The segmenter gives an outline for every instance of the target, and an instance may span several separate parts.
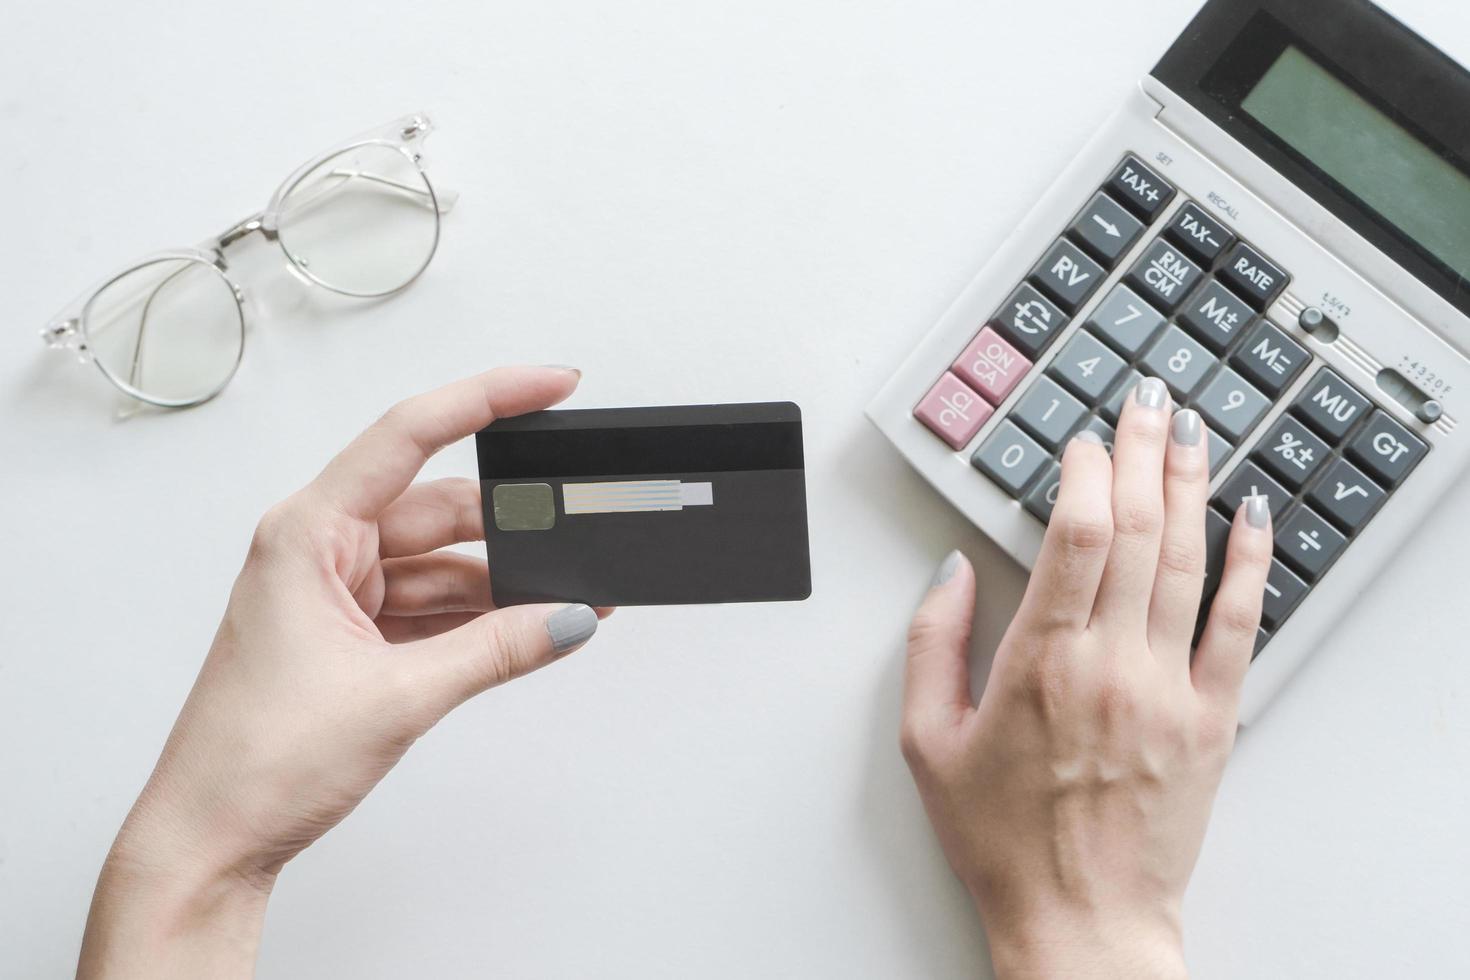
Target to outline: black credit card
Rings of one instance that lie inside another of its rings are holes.
[[[495,421],[477,434],[477,452],[493,599],[497,605],[567,600],[602,606],[802,600],[811,593],[801,414],[798,405],[771,403],[547,411]]]

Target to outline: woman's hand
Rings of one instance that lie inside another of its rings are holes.
[[[901,744],[948,860],[974,896],[1000,977],[1183,977],[1180,908],[1235,732],[1239,690],[1253,650],[1272,544],[1266,500],[1253,497],[1236,514],[1223,575],[1200,646],[1190,658],[1205,569],[1204,520],[1208,489],[1207,436],[1196,412],[1171,413],[1163,382],[1148,378],[1123,410],[1112,460],[1099,443],[1078,437],[1066,448],[1058,500],[1024,600],[1000,646],[980,704],[971,702],[967,657],[975,584],[974,569],[957,551],[946,562],[912,623]]]
[[[493,371],[400,403],[340,453],[312,483],[269,512],[259,524],[213,645],[153,773],[117,838],[102,872],[85,935],[79,975],[250,975],[266,900],[280,867],[349,814],[415,741],[452,708],[478,693],[540,667],[581,646],[597,628],[598,612],[581,605],[527,605],[492,611],[487,565],[481,560],[437,548],[484,538],[478,481],[467,479],[412,483],[429,456],[495,419],[550,407],[573,392],[580,375],[565,368],[513,368]]]

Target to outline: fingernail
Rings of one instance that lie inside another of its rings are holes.
[[[1201,418],[1197,412],[1191,409],[1184,409],[1175,413],[1172,420],[1171,432],[1174,443],[1184,446],[1195,446],[1199,444],[1202,431],[1202,425]]]
[[[964,559],[959,550],[954,550],[947,555],[938,568],[931,583],[931,588],[936,588],[948,582],[953,578]]]
[[[551,638],[555,652],[561,654],[568,652],[584,643],[597,631],[598,619],[595,611],[587,605],[578,604],[565,606],[548,615],[545,622],[546,628]]]
[[[1269,500],[1265,495],[1256,494],[1246,498],[1245,504],[1247,521],[1250,526],[1260,529],[1268,527],[1270,520]]]
[[[1148,408],[1161,409],[1166,405],[1169,397],[1166,386],[1163,381],[1157,378],[1146,378],[1136,385],[1134,392],[1135,400],[1141,405]]]
[[[1081,441],[1095,445],[1102,446],[1103,441],[1100,435],[1094,431],[1085,429],[1077,433],[1074,438]]]
[[[548,369],[567,371],[574,373],[580,378],[582,373],[579,369],[568,365],[556,364],[548,364],[541,366]]]

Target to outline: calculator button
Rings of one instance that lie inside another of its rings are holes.
[[[914,410],[914,415],[953,449],[959,450],[969,441],[993,413],[994,409],[951,373],[946,372],[925,396]]]
[[[1153,242],[1129,271],[1125,281],[1142,296],[1165,313],[1172,314],[1203,275],[1199,267],[1192,262],[1175,246],[1161,239]]]
[[[1129,155],[1121,163],[1104,186],[1108,193],[1144,221],[1151,223],[1175,196],[1175,189],[1134,156]]]
[[[1165,317],[1125,285],[1117,284],[1106,296],[1085,323],[1088,327],[1121,354],[1130,359],[1137,356],[1165,323]]]
[[[1252,658],[1252,662],[1256,659],[1271,639],[1271,634],[1267,632],[1264,628],[1257,628],[1256,637],[1253,647]]]
[[[1285,563],[1309,580],[1317,579],[1345,547],[1347,539],[1308,507],[1299,505],[1288,516],[1275,534],[1275,546],[1278,554]]]
[[[1274,479],[1266,474],[1255,464],[1248,460],[1241,463],[1223,483],[1211,501],[1223,514],[1232,519],[1239,508],[1249,497],[1258,495],[1266,498],[1269,510],[1273,520],[1279,518],[1291,501],[1293,495]]]
[[[1198,397],[1195,406],[1208,423],[1217,429],[1230,441],[1238,443],[1249,433],[1270,406],[1270,400],[1228,367],[1223,367],[1206,386]]]
[[[1100,438],[1105,449],[1111,455],[1114,449],[1116,438],[1116,430],[1101,417],[1097,415],[1092,415],[1079,431],[1091,431]]]
[[[1263,320],[1259,322],[1232,356],[1231,362],[1240,374],[1272,398],[1277,397],[1292,381],[1308,361],[1310,355],[1302,347],[1271,323]]]
[[[1209,600],[1218,588],[1225,562],[1232,521],[1211,510],[1207,510],[1205,516],[1205,562],[1203,596],[1201,615],[1203,616],[1209,605]]]
[[[1055,505],[1060,488],[1061,476],[1061,467],[1057,462],[1051,462],[1045,474],[1025,496],[1022,500],[1023,507],[1044,523],[1048,523]]]
[[[1232,443],[1207,426],[1209,470],[1210,476],[1214,477],[1229,458],[1235,448]]]
[[[1078,331],[1067,343],[1051,364],[1049,372],[1089,406],[1098,405],[1104,394],[1123,373],[1127,366],[1124,361],[1086,331]]]
[[[990,324],[1025,356],[1034,362],[1038,354],[1042,352],[1068,321],[1068,317],[1033,286],[1023,283],[1012,294],[991,319]]]
[[[1020,498],[1023,490],[1045,463],[1052,462],[1048,453],[1022,432],[1011,421],[1005,420],[981,445],[972,457],[971,463],[1015,498]]]
[[[1100,284],[1105,274],[1100,266],[1069,241],[1061,239],[1056,242],[1032,271],[1029,277],[1030,281],[1048,295],[1065,311],[1072,312],[1085,301]]]
[[[1261,622],[1268,631],[1278,629],[1306,594],[1310,587],[1277,560],[1272,558],[1264,591]]]
[[[1246,330],[1255,318],[1253,310],[1217,281],[1211,280],[1191,298],[1177,319],[1190,333],[1216,352],[1223,351],[1235,338]]]
[[[1212,265],[1221,253],[1235,241],[1234,235],[1196,204],[1192,202],[1182,207],[1170,221],[1165,231],[1165,235],[1198,262],[1204,265]]]
[[[1344,532],[1351,534],[1363,526],[1386,497],[1386,492],[1345,459],[1337,459],[1323,474],[1306,496],[1306,500],[1319,512],[1325,515]]]
[[[1170,326],[1141,359],[1140,365],[1144,371],[1165,381],[1177,399],[1181,402],[1189,396],[1212,367],[1219,362],[1206,349],[1175,326]]]
[[[1321,435],[1335,443],[1341,441],[1351,428],[1371,407],[1367,398],[1329,369],[1323,368],[1301,392],[1293,405],[1293,411]]]
[[[1099,413],[1105,420],[1114,425],[1118,423],[1124,402],[1134,389],[1143,379],[1143,375],[1136,369],[1130,368],[1124,378],[1112,391],[1099,409]]]
[[[991,328],[986,326],[976,337],[951,367],[951,371],[993,405],[999,405],[1031,367],[1031,363]]]
[[[1083,404],[1065,391],[1050,378],[1042,375],[1024,394],[1008,416],[1020,425],[1051,451],[1060,446],[1087,414]]]
[[[1108,267],[1115,265],[1120,257],[1134,244],[1143,231],[1143,224],[1105,194],[1099,191],[1068,228],[1068,235],[1096,259]]]
[[[1390,488],[1396,486],[1428,451],[1427,444],[1381,410],[1375,410],[1366,425],[1349,444],[1346,454],[1383,485]]]
[[[1288,277],[1286,273],[1246,243],[1238,242],[1230,251],[1224,264],[1218,272],[1219,277],[1257,310],[1264,310],[1284,286]]]
[[[1257,447],[1255,457],[1263,469],[1293,491],[1300,489],[1325,460],[1330,448],[1299,421],[1288,415],[1282,415]]]

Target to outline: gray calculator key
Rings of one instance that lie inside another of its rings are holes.
[[[1151,223],[1175,196],[1176,190],[1133,155],[1128,155],[1117,168],[1103,187],[1142,220]]]
[[[1099,409],[1100,416],[1113,425],[1118,423],[1124,402],[1130,396],[1137,384],[1143,380],[1143,374],[1136,369],[1130,368],[1124,378],[1113,390]]]
[[[1366,425],[1348,445],[1347,455],[1387,488],[1395,487],[1429,450],[1427,444],[1383,411],[1376,409]]]
[[[1235,447],[1232,443],[1207,426],[1208,446],[1209,472],[1212,478],[1217,474],[1233,452]]]
[[[1292,381],[1306,364],[1310,356],[1307,351],[1270,322],[1261,320],[1231,357],[1231,363],[1240,374],[1272,398],[1277,397]]]
[[[1288,277],[1286,273],[1246,243],[1238,242],[1230,251],[1218,274],[1231,288],[1244,298],[1257,310],[1264,310],[1285,285]]]
[[[1082,403],[1064,390],[1049,377],[1042,376],[1028,389],[1011,412],[1009,418],[1023,427],[1049,450],[1054,450],[1062,444],[1088,413]]]
[[[1281,415],[1258,445],[1254,456],[1264,470],[1293,491],[1300,489],[1325,461],[1330,448],[1298,420],[1288,415]]]
[[[1274,479],[1266,474],[1254,463],[1248,460],[1241,463],[1222,484],[1211,502],[1226,516],[1232,520],[1242,503],[1251,496],[1258,495],[1266,498],[1273,521],[1278,519],[1292,500],[1292,494]]]
[[[1092,415],[1079,431],[1090,431],[1094,433],[1101,439],[1106,450],[1111,455],[1114,449],[1116,438],[1116,430],[1099,415]]]
[[[1023,498],[1022,503],[1025,508],[1044,523],[1048,523],[1056,502],[1061,480],[1061,467],[1057,462],[1051,462],[1045,474]]]
[[[1341,441],[1354,424],[1368,412],[1371,406],[1368,398],[1329,369],[1323,367],[1301,392],[1293,405],[1293,411],[1321,435],[1334,443]]]
[[[1347,544],[1346,538],[1307,506],[1298,506],[1287,517],[1284,523],[1279,525],[1275,535],[1275,545],[1278,556],[1294,570],[1309,580],[1314,580],[1322,574]]]
[[[1171,314],[1176,310],[1203,275],[1202,271],[1175,246],[1159,238],[1153,242],[1128,272],[1126,282],[1143,297],[1165,313]]]
[[[1068,235],[1096,259],[1108,267],[1115,265],[1120,257],[1136,242],[1143,230],[1143,224],[1105,194],[1099,191],[1068,228]]]
[[[1068,322],[1068,317],[1055,305],[1030,284],[1022,283],[991,318],[990,325],[1030,360],[1034,361]]]
[[[1031,273],[1028,279],[1059,305],[1065,311],[1072,313],[1097,289],[1105,275],[1104,269],[1066,239],[1058,239]]]
[[[1264,591],[1261,622],[1267,630],[1277,630],[1307,593],[1309,586],[1283,565],[1279,560],[1272,559]]]
[[[1139,362],[1144,372],[1164,380],[1177,400],[1182,402],[1190,395],[1218,360],[1211,353],[1177,327],[1170,325]]]
[[[1207,422],[1229,440],[1238,443],[1251,431],[1270,406],[1270,400],[1228,367],[1223,368],[1210,380],[1196,400],[1196,407]]]
[[[1049,454],[1021,431],[1009,420],[1005,420],[981,445],[972,456],[971,463],[1015,498],[1021,497],[1023,490],[1044,464],[1051,461]]]
[[[1363,526],[1386,497],[1386,492],[1347,460],[1337,459],[1323,474],[1308,493],[1306,499],[1317,511],[1325,515],[1344,532],[1352,534]]]
[[[1272,635],[1263,628],[1258,628],[1255,641],[1253,647],[1252,662],[1257,658],[1270,640]]]
[[[1178,321],[1194,336],[1216,352],[1222,351],[1238,336],[1246,331],[1256,317],[1252,309],[1218,282],[1211,280],[1194,295],[1179,314]]]
[[[1205,534],[1206,554],[1204,577],[1202,617],[1208,607],[1209,601],[1219,586],[1224,565],[1232,522],[1213,510],[1207,510],[1205,517]]]
[[[1165,234],[1188,253],[1193,259],[1205,265],[1212,265],[1216,258],[1235,241],[1235,236],[1224,226],[1212,218],[1198,204],[1191,202],[1181,208],[1169,222]]]
[[[1110,291],[1088,319],[1086,325],[1117,351],[1129,359],[1136,357],[1164,325],[1165,317],[1125,285],[1118,284]]]
[[[1051,364],[1049,372],[1067,388],[1090,406],[1098,404],[1103,396],[1124,372],[1127,366],[1124,361],[1095,338],[1084,330],[1074,334]]]

